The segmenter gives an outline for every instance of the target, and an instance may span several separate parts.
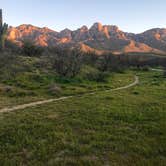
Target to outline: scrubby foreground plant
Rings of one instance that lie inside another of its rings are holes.
[[[7,34],[8,24],[4,23],[3,25],[2,13],[2,9],[0,9],[0,48],[2,51],[5,47],[5,42]]]

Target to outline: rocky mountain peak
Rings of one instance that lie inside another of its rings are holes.
[[[58,36],[61,38],[68,37],[66,38],[71,38],[72,36],[71,35],[72,31],[69,29],[67,28],[61,31],[60,32]]]
[[[119,32],[119,30],[118,26],[112,25],[107,25],[108,31],[111,32]]]
[[[84,25],[85,26],[83,26],[79,29],[82,31],[88,31],[88,27]]]
[[[89,29],[93,30],[102,31],[103,27],[103,25],[99,22],[95,22],[97,23],[94,23],[92,27]]]

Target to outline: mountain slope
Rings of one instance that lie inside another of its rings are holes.
[[[57,32],[53,30],[46,28],[47,27],[42,28],[36,27],[32,25],[28,25],[24,24],[17,27],[10,27],[8,31],[8,39],[16,43],[21,46],[23,40],[31,40],[36,43],[36,45],[48,47],[47,46],[53,47],[55,46],[72,47],[80,47],[84,51],[88,52],[95,51],[99,53],[108,52],[118,53],[137,52],[147,52],[162,53],[166,52],[166,29],[158,29],[160,28],[149,30],[140,34],[136,34],[128,33],[121,31],[117,26],[107,25],[103,25],[100,23],[96,23],[88,29],[88,27],[84,26],[74,31],[67,29],[62,30],[61,32]]]
[[[139,42],[149,45],[149,46],[163,51],[166,52],[166,29],[154,28],[156,29],[152,29],[144,32],[140,34],[134,35],[132,39]]]

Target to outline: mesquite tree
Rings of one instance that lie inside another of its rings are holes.
[[[74,77],[80,72],[82,64],[82,53],[80,51],[76,50],[59,50],[52,58],[53,63],[53,67],[57,73],[61,76],[66,77],[70,77],[70,78]]]
[[[0,50],[3,50],[5,46],[5,41],[7,33],[8,25],[9,24],[4,23],[3,25],[2,13],[2,9],[0,9]]]

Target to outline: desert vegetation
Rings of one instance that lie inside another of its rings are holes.
[[[29,24],[22,24],[16,27],[10,26],[3,22],[2,9],[0,9],[0,166],[166,166],[166,28],[153,28],[137,34],[125,31],[115,25],[103,25],[97,21],[91,27],[83,26],[75,30],[65,29],[59,32],[45,27],[39,27]],[[75,2],[51,2],[47,1],[43,3],[27,1],[21,2],[10,2],[6,0],[1,2],[1,6],[11,14],[8,18],[8,23],[18,24],[20,20],[36,22],[40,25],[51,25],[51,18],[57,26],[58,19],[61,23],[70,24],[74,28],[77,22],[81,23],[87,19],[91,21],[97,18],[107,21],[111,15],[116,16],[121,16],[123,27],[139,29],[152,26],[157,18],[157,25],[162,25],[160,17],[164,15],[162,9],[164,2],[155,4],[141,3],[134,3],[96,2],[80,4]],[[148,20],[149,25],[142,25]],[[41,15],[40,11],[44,11],[40,22]],[[137,27],[140,20],[141,28]],[[70,23],[72,16],[74,21]],[[128,9],[127,14],[123,11]],[[84,9],[86,6],[86,14]]]
[[[150,67],[158,67],[163,68],[166,59],[149,54],[145,55],[119,55],[107,54],[100,56],[93,53],[83,53],[79,50],[72,50],[56,48],[39,48],[29,41],[24,43],[23,47],[18,47],[6,41],[6,49],[0,52],[0,109],[26,103],[53,98],[72,95],[76,97],[65,100],[16,111],[12,113],[0,113],[0,145],[1,149],[0,158],[0,165],[111,165],[164,165],[166,161],[166,141],[165,123],[166,119],[165,91],[166,81],[164,76],[165,72],[151,71]],[[134,75],[139,75],[140,84],[129,89],[113,92],[105,92],[105,90],[112,89],[127,85],[134,81]],[[95,95],[89,95],[88,92],[96,92]]]
[[[124,73],[114,74],[111,78],[112,82],[106,84],[102,87],[97,88],[104,88],[109,86],[114,87],[127,84],[132,81],[132,77],[136,72],[140,79],[140,85],[130,89],[110,93],[101,91],[94,95],[87,95],[73,98],[32,108],[22,110],[11,113],[7,113],[1,114],[0,125],[0,148],[1,146],[0,161],[0,165],[9,165],[13,164],[18,165],[22,164],[33,165],[104,165],[108,164],[121,165],[164,165],[166,161],[165,154],[166,145],[165,124],[166,116],[165,111],[166,107],[165,102],[165,90],[166,82],[162,74],[156,71],[149,71],[131,70]],[[88,84],[83,84],[79,82],[75,82],[70,91],[75,91],[73,88],[77,88],[80,93],[82,87],[90,88],[96,86],[95,82]],[[72,86],[71,82],[64,85],[67,87]]]
[[[79,50],[72,49],[56,48],[41,48],[37,46],[31,41],[25,41],[23,46],[19,47],[16,45],[6,40],[6,48],[0,52],[0,83],[1,89],[0,93],[1,99],[1,107],[10,105],[15,104],[39,100],[40,99],[56,97],[67,95],[83,93],[90,91],[99,90],[104,88],[108,89],[113,87],[111,86],[119,83],[113,83],[114,75],[121,75],[125,77],[128,74],[129,80],[131,80],[130,72],[126,73],[126,71],[130,70],[139,71],[139,70],[148,71],[152,67],[159,66],[164,67],[165,62],[166,58],[149,54],[141,55],[137,54],[125,55],[119,55],[107,54],[100,56],[93,53],[84,53]]]

